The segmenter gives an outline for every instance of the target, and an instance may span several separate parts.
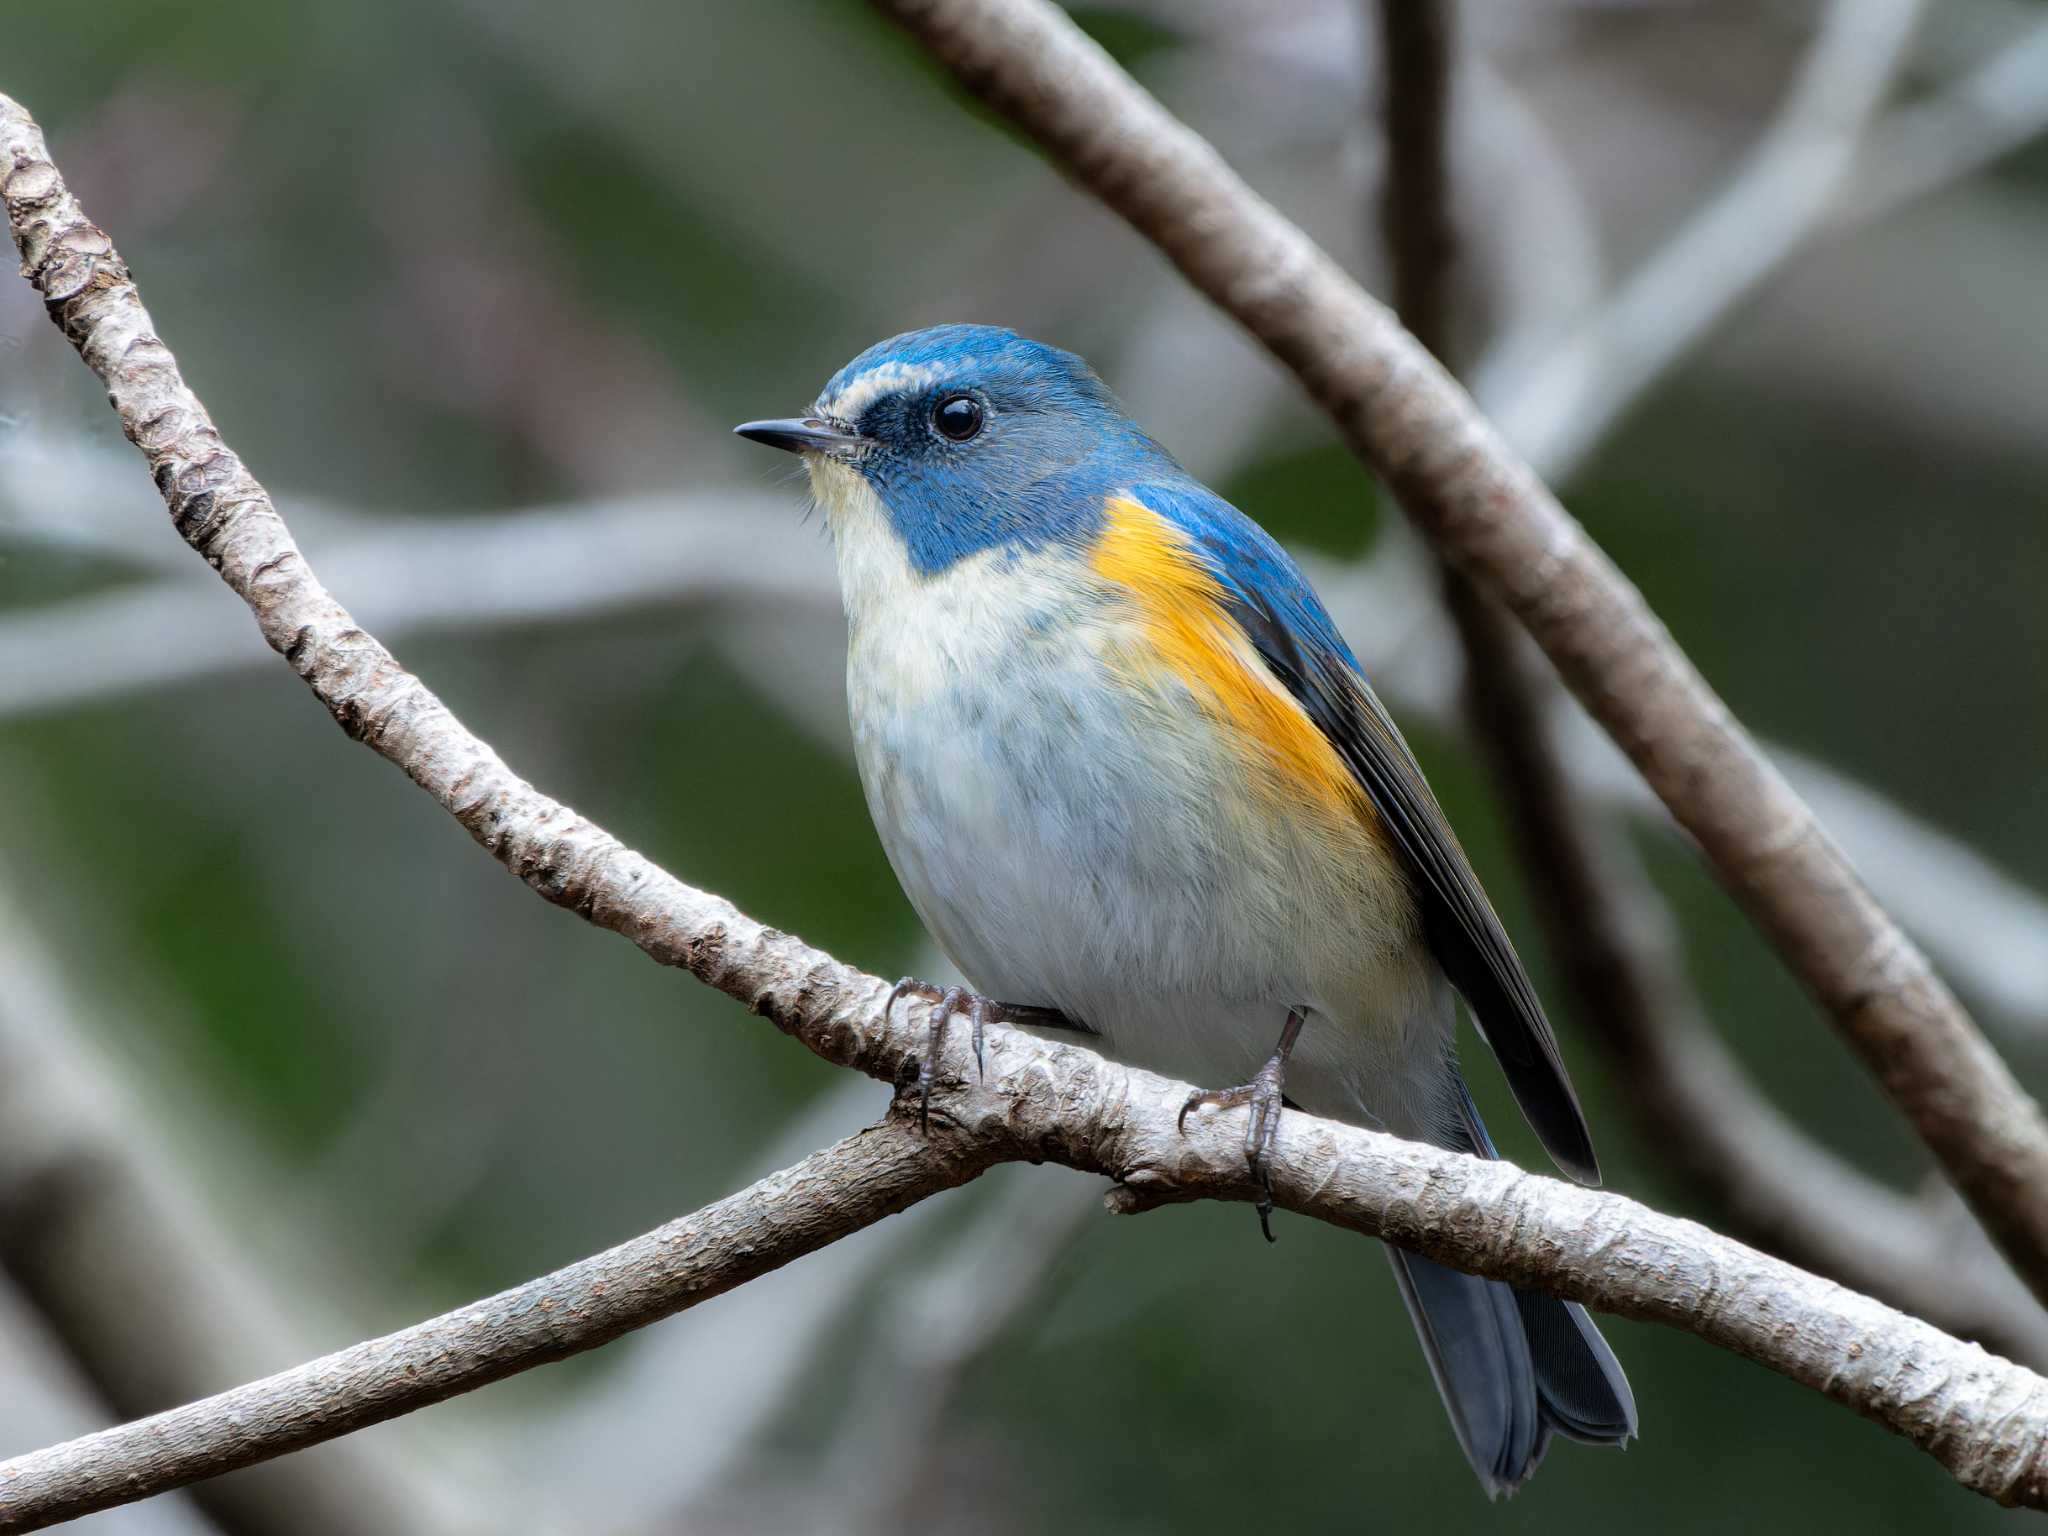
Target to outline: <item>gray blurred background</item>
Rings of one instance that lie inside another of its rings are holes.
[[[519,770],[685,878],[878,974],[939,970],[878,849],[846,751],[831,550],[784,468],[727,426],[799,410],[841,361],[881,336],[943,320],[997,321],[1088,355],[1158,438],[1307,557],[1406,728],[1548,995],[1617,1190],[1710,1220],[1553,982],[1484,775],[1457,722],[1457,662],[1428,567],[1375,487],[1268,361],[859,4],[101,2],[0,15],[0,86],[35,110],[75,191],[120,245],[189,377],[340,596]],[[719,997],[531,897],[385,764],[349,746],[172,530],[98,391],[21,283],[0,282],[0,1456],[28,1449],[414,1321],[605,1246],[714,1198],[879,1113],[885,1091],[823,1066]],[[2048,602],[2048,148],[2048,6],[2003,1],[1636,4],[1467,0],[1458,76],[1454,359],[1751,727],[1770,741],[2033,1088],[2048,1086]],[[1380,1256],[1352,1236],[1286,1218],[1271,1249],[1237,1206],[1109,1220],[1095,1180],[1015,1167],[611,1348],[254,1473],[84,1522],[94,1532],[1569,1530],[1973,1530],[2007,1519],[1904,1444],[1771,1374],[1670,1331],[1610,1323],[1642,1404],[1643,1440],[1622,1455],[1562,1446],[1512,1505],[1489,1507],[1464,1468]],[[1076,8],[1077,19],[1377,292],[1385,292],[1376,31],[1349,0],[1160,0]],[[1597,742],[1574,748],[1680,917],[1690,973],[1717,1026],[1773,1100],[1817,1139],[1906,1190],[1925,1189],[1925,1158],[1824,1024]],[[1474,1069],[1510,1157],[1541,1163],[1484,1064]]]

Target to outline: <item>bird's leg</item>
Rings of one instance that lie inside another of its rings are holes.
[[[957,986],[944,988],[912,977],[902,977],[894,986],[885,1005],[885,1017],[905,995],[916,995],[932,1003],[927,1049],[919,1063],[920,1129],[928,1132],[929,1106],[935,1061],[943,1044],[945,1033],[953,1015],[964,1010],[969,1015],[978,1076],[985,1077],[984,1041],[987,1023],[994,1022],[1094,1033],[1089,1027],[1072,1021],[1057,1010],[1036,1005],[1007,1004]]]
[[[1305,1015],[1299,1007],[1290,1009],[1274,1052],[1248,1083],[1233,1088],[1218,1090],[1197,1090],[1190,1095],[1181,1108],[1177,1123],[1182,1130],[1188,1113],[1201,1105],[1222,1108],[1249,1106],[1250,1116],[1244,1144],[1247,1161],[1262,1191],[1256,1206],[1264,1235],[1269,1242],[1275,1241],[1269,1220],[1274,1207],[1270,1178],[1270,1157],[1275,1146],[1282,1107],[1285,1070],[1304,1023]]]

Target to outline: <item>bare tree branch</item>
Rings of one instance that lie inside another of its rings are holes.
[[[2048,129],[2048,22],[2035,21],[2013,39],[1993,48],[1977,66],[1910,107],[1900,108],[1875,125],[1851,183],[1837,194],[1829,215],[1834,226],[1858,223],[1884,215],[1986,166]]]
[[[1380,87],[1387,172],[1380,202],[1379,234],[1388,249],[1393,309],[1419,342],[1449,367],[1450,275],[1458,255],[1458,235],[1452,210],[1450,148],[1455,76],[1456,1],[1412,6],[1398,0],[1374,0],[1380,36]]]
[[[1641,1129],[1744,1235],[1775,1252],[2024,1359],[2048,1362],[2048,1315],[1994,1253],[1978,1252],[1966,1263],[1954,1240],[1913,1201],[1893,1194],[1817,1145],[1776,1112],[1714,1035],[1686,979],[1674,923],[1624,843],[1585,810],[1551,734],[1553,678],[1536,669],[1509,617],[1461,572],[1444,565],[1445,599],[1465,651],[1468,710],[1509,815],[1522,866],[1544,895],[1534,906],[1581,1023],[1609,1049]],[[1393,306],[1421,343],[1445,358],[1448,271],[1456,245],[1446,145],[1457,75],[1451,0],[1425,6],[1378,0],[1388,168],[1380,225],[1392,255]],[[1606,415],[1590,422],[1586,446],[1616,418],[1640,377],[1618,381]],[[1835,29],[1864,24],[1835,12]]]
[[[978,96],[1020,128],[1138,230],[1288,366],[1434,541],[1514,612],[1706,854],[1725,885],[1778,948],[2038,1293],[2048,1289],[2048,1130],[2041,1113],[1919,951],[1875,901],[1806,806],[1758,749],[1621,573],[1401,325],[1046,0],[873,0]]]
[[[1630,407],[1743,298],[1826,225],[1835,198],[1856,169],[1858,148],[1896,73],[1918,14],[1920,0],[1833,0],[1785,106],[1731,182],[1598,310],[1546,354],[1537,370],[1518,383],[1483,385],[1478,393],[1503,401],[1494,413],[1498,429],[1547,480],[1566,482]]]
[[[0,884],[0,1268],[37,1310],[109,1410],[125,1419],[209,1392],[303,1351],[269,1303],[268,1288],[234,1262],[232,1245],[202,1208],[164,1172],[164,1159],[145,1132],[143,1115],[71,1035],[77,1013],[19,905]],[[198,1490],[196,1501],[222,1530],[233,1533],[344,1533],[451,1529],[455,1508],[475,1509],[475,1491],[437,1487],[391,1448],[363,1443],[339,1455],[308,1459]]]
[[[31,1530],[300,1449],[591,1348],[736,1286],[977,1174],[986,1163],[923,1139],[908,1116],[855,1135],[694,1214],[563,1270],[422,1324],[170,1412],[0,1464],[0,1531]]]
[[[938,1132],[924,1140],[901,1115],[684,1220],[519,1290],[203,1403],[0,1465],[0,1529],[28,1529],[312,1443],[596,1344],[732,1286],[1006,1160],[1049,1160],[1116,1178],[1114,1208],[1132,1211],[1187,1198],[1253,1198],[1236,1125],[1213,1115],[1179,1128],[1186,1086],[1002,1028],[991,1031],[989,1083],[970,1087],[958,1059],[943,1061]],[[119,420],[148,460],[178,529],[250,606],[263,632],[350,734],[400,767],[539,893],[741,1000],[828,1061],[899,1083],[925,1045],[924,1009],[887,1014],[885,985],[681,882],[522,781],[352,619],[314,577],[266,494],[223,442],[156,333],[122,262],[69,196],[25,111],[0,96],[1,189],[30,274],[66,335],[108,386]],[[2048,1381],[1841,1287],[1622,1198],[1295,1113],[1286,1120],[1271,1174],[1277,1203],[1464,1267],[1694,1332],[1842,1401],[1920,1444],[1966,1486],[2002,1501],[2048,1505]]]
[[[850,1242],[837,1243],[769,1282],[749,1285],[725,1298],[715,1318],[639,1337],[624,1360],[609,1361],[603,1387],[527,1425],[517,1457],[528,1470],[534,1497],[564,1511],[607,1504],[631,1512],[619,1529],[698,1530],[714,1525],[699,1513],[743,1488],[789,1414],[810,1403],[821,1357],[829,1357],[836,1339],[869,1334],[863,1310],[872,1304],[877,1278],[914,1272],[931,1261],[938,1204],[918,1205]],[[776,1132],[753,1162],[771,1169],[871,1121],[881,1097],[875,1083],[841,1073],[837,1084]],[[805,1470],[823,1493],[828,1483],[814,1459]],[[936,1239],[952,1248],[960,1239],[945,1232]]]
[[[169,1413],[0,1464],[0,1531],[28,1530],[314,1443],[592,1347],[724,1291],[983,1171],[997,1161],[1047,1160],[1118,1177],[1111,1208],[1131,1212],[1194,1198],[1252,1198],[1234,1118],[1210,1115],[1176,1128],[1187,1086],[1002,1027],[990,1032],[988,1081],[977,1086],[949,1060],[928,1139],[907,1110],[695,1214],[552,1275],[404,1331]],[[1914,1440],[1966,1486],[2003,1502],[2048,1506],[2048,1381],[1847,1289],[1624,1198],[1296,1113],[1286,1119],[1272,1175],[1281,1207],[1411,1247],[1443,1262],[1565,1295],[1617,1314],[1668,1323],[1765,1364]],[[888,1078],[904,1074],[923,1045],[922,1016],[883,1018],[884,984],[765,929],[743,948],[724,947],[726,981],[818,1052]]]
[[[1034,1175],[1015,1179],[991,1201],[944,1261],[931,1266],[887,1297],[879,1337],[857,1372],[857,1396],[821,1455],[814,1480],[822,1498],[815,1519],[847,1533],[890,1533],[945,1524],[934,1519],[947,1428],[960,1417],[962,1391],[972,1369],[1018,1317],[1041,1302],[1048,1280],[1102,1206],[1096,1193],[1079,1179],[1050,1184]],[[893,1476],[873,1476],[876,1468],[893,1469]]]

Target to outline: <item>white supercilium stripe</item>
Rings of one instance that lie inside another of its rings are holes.
[[[912,365],[888,360],[851,379],[834,397],[818,401],[820,414],[851,422],[877,400],[889,394],[920,390],[938,381],[947,371],[944,365],[933,363]]]

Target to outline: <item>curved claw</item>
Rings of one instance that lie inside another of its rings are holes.
[[[1220,1109],[1239,1107],[1252,1102],[1255,1084],[1245,1084],[1234,1088],[1217,1090],[1195,1090],[1188,1095],[1177,1116],[1177,1132],[1185,1135],[1185,1121],[1189,1113],[1198,1107],[1212,1107]]]
[[[972,994],[969,999],[969,1014],[972,1030],[972,1043],[976,1061],[978,1082],[986,1082],[985,1059],[985,1041],[986,1027],[992,1012],[998,1010],[1000,1005],[993,1004],[989,998],[980,994]]]
[[[935,1000],[940,989],[913,976],[902,976],[892,987],[884,1007],[884,1017],[892,1013],[897,1003],[906,995],[916,994],[928,1000]]]
[[[1261,1189],[1261,1197],[1255,1204],[1263,1234],[1269,1243],[1277,1241],[1272,1229],[1270,1218],[1275,1207],[1270,1176],[1270,1160],[1276,1145],[1282,1106],[1281,1092],[1277,1072],[1267,1083],[1268,1069],[1262,1069],[1260,1075],[1262,1091],[1254,1095],[1246,1140],[1246,1153],[1248,1164]]]
[[[936,1059],[943,1045],[944,1034],[952,1016],[971,996],[963,987],[953,986],[946,989],[932,1008],[926,1050],[920,1063],[918,1078],[920,1101],[920,1132],[928,1135],[931,1091]]]
[[[1177,1130],[1183,1135],[1187,1115],[1198,1106],[1229,1108],[1250,1106],[1244,1145],[1246,1162],[1262,1193],[1255,1204],[1266,1241],[1277,1242],[1269,1221],[1274,1208],[1269,1163],[1277,1144],[1277,1134],[1284,1102],[1283,1089],[1286,1065],[1305,1018],[1301,1009],[1290,1010],[1278,1047],[1248,1083],[1222,1090],[1196,1090],[1189,1095],[1177,1116]]]
[[[945,1033],[952,1017],[964,1009],[971,1023],[978,1081],[986,1081],[985,1043],[987,1027],[990,1021],[1023,1024],[1093,1033],[1087,1026],[1074,1023],[1056,1010],[1037,1005],[1007,1004],[959,986],[941,987],[906,975],[893,984],[884,1007],[885,1017],[904,996],[914,995],[932,1003],[927,1047],[919,1063],[917,1083],[920,1099],[920,1129],[928,1133],[930,1099],[936,1059],[943,1044]]]

